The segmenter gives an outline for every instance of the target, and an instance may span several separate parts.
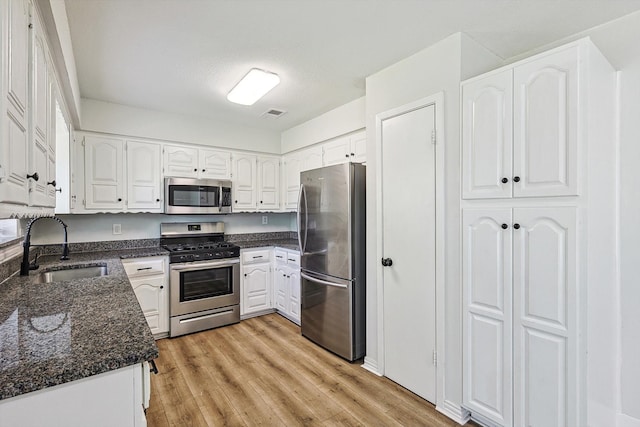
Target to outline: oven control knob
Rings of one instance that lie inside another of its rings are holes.
[[[220,257],[222,254],[220,252],[216,252],[215,255],[216,257]]]

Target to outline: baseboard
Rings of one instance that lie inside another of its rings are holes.
[[[274,313],[277,311],[274,309],[268,309],[253,313],[242,315],[241,316],[241,320],[245,320],[250,318],[257,317],[268,314]]]
[[[372,373],[378,376],[383,376],[383,373],[378,369],[377,362],[365,356],[364,361],[362,368],[367,370]]]
[[[617,426],[620,427],[640,427],[640,419],[624,414],[618,414],[617,417]]]
[[[436,410],[443,414],[449,418],[457,422],[458,424],[463,425],[467,423],[470,419],[470,412],[460,406],[449,401],[445,400],[443,405],[436,406]]]

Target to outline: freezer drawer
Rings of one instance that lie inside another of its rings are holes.
[[[358,319],[361,310],[356,310],[355,282],[329,278],[302,271],[301,276],[302,307],[301,312],[301,329],[302,335],[319,345],[350,361],[356,360],[364,355],[364,318]]]

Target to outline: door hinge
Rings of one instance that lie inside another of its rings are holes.
[[[433,350],[433,365],[436,366],[437,366],[437,354],[436,350]]]
[[[434,129],[436,128],[432,129],[431,138],[432,144],[436,144],[436,129]]]

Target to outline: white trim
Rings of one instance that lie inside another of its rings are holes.
[[[366,356],[365,356],[363,365],[361,365],[362,368],[378,376],[383,376],[383,374],[378,368],[377,362],[371,358]]]
[[[640,419],[635,418],[629,416],[625,414],[618,414],[617,421],[617,427],[640,427]]]
[[[18,242],[13,245],[0,249],[0,263],[3,263],[19,255],[22,251],[22,242]]]
[[[435,126],[436,132],[435,157],[436,185],[435,192],[436,214],[436,258],[435,262],[436,272],[435,284],[436,302],[436,350],[438,363],[436,367],[436,405],[444,405],[444,386],[445,382],[444,373],[444,366],[446,358],[445,349],[445,256],[446,252],[445,243],[445,149],[444,92],[440,92],[435,94],[387,111],[377,114],[375,118],[376,123],[375,128],[376,155],[378,160],[378,166],[376,170],[376,184],[378,195],[376,202],[377,230],[376,253],[376,259],[381,259],[383,251],[382,176],[383,163],[382,154],[382,121],[420,108],[435,105]],[[377,327],[378,343],[377,354],[378,358],[376,367],[372,372],[384,375],[384,313],[383,272],[381,264],[377,263],[376,273],[377,289]],[[368,365],[365,369],[371,370],[372,365]],[[442,412],[448,416],[448,412]]]
[[[471,413],[466,409],[445,399],[443,405],[436,406],[436,410],[453,420],[462,425],[466,424],[471,418]]]
[[[615,77],[615,121],[614,125],[615,175],[615,223],[614,227],[615,245],[615,264],[614,301],[616,308],[615,347],[615,376],[614,380],[615,394],[614,398],[616,411],[619,415],[618,426],[625,425],[620,422],[622,414],[622,332],[621,334],[622,324],[621,279],[621,242],[620,225],[621,203],[621,135],[621,72],[616,70]]]

